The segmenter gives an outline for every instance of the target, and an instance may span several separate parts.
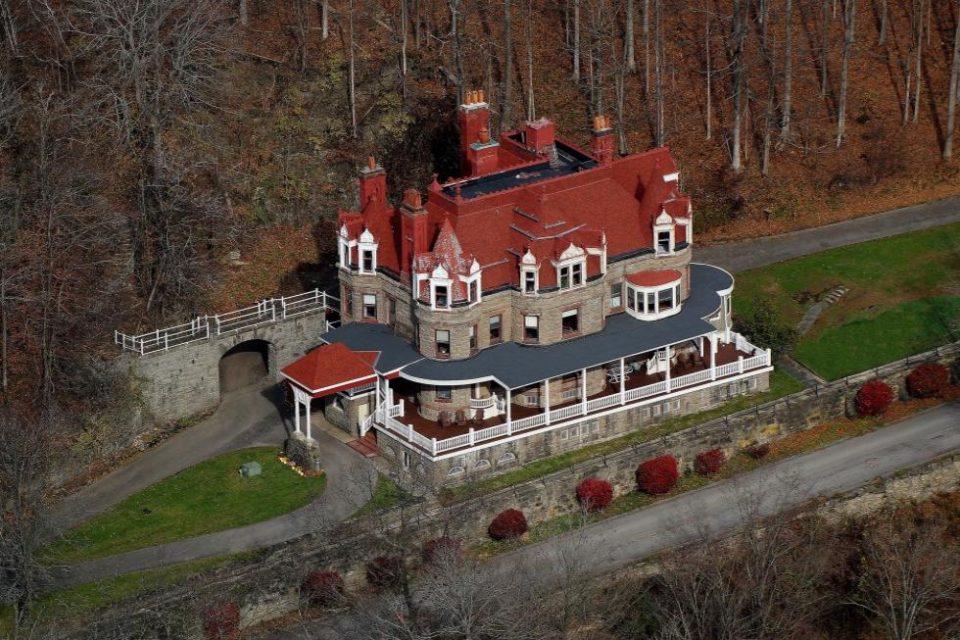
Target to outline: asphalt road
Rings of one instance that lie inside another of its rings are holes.
[[[825,250],[960,221],[960,198],[949,198],[804,230],[770,237],[705,246],[697,246],[694,238],[694,261],[721,266],[733,273],[759,267]]]
[[[848,439],[817,451],[780,461],[734,479],[712,485],[641,510],[622,515],[495,558],[485,565],[485,569],[506,575],[517,572],[533,574],[546,583],[567,578],[574,573],[585,578],[607,574],[662,551],[709,536],[725,535],[740,528],[757,518],[770,516],[804,504],[813,498],[851,491],[879,477],[914,467],[960,449],[960,403],[942,406],[860,437]],[[347,612],[268,635],[273,640],[349,638],[353,620]]]

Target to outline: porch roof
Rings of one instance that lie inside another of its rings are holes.
[[[423,358],[409,343],[393,334],[387,326],[355,323],[334,330],[322,336],[325,341],[340,341],[355,349],[375,349],[382,352],[376,368],[382,373],[400,368],[400,376],[417,382],[456,385],[492,379],[512,389],[648,351],[710,333],[716,329],[704,319],[717,312],[721,304],[719,292],[729,290],[733,284],[733,277],[722,269],[708,265],[691,264],[691,292],[679,313],[670,317],[654,321],[640,321],[624,313],[609,317],[605,327],[597,333],[547,346],[525,345],[509,342],[485,349],[470,359],[438,361]],[[392,368],[385,366],[386,361],[397,365]]]
[[[355,351],[340,342],[321,346],[312,350],[280,371],[283,376],[316,398],[327,396],[336,392],[375,382],[376,376],[374,365],[380,355],[375,351]]]

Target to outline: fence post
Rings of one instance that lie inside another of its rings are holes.
[[[437,455],[437,441],[436,437],[432,437],[431,440],[432,444],[431,451],[432,455],[435,456]]]
[[[272,321],[276,323],[276,307],[275,300],[271,298],[271,303]]]
[[[738,373],[743,373],[744,371],[744,361],[742,356],[738,356]]]
[[[319,295],[320,291],[319,288],[315,288],[314,291],[314,305],[319,304]]]
[[[473,446],[475,444],[474,429],[473,427],[470,427],[468,433],[468,441],[470,446]]]
[[[412,440],[413,428],[411,424],[407,424],[407,436],[408,442]]]
[[[167,351],[169,347],[169,333],[165,331],[164,336],[164,350]]]

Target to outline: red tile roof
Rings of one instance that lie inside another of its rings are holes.
[[[667,284],[673,282],[679,281],[682,276],[680,271],[672,269],[666,270],[647,270],[634,273],[627,276],[626,279],[629,283],[642,287],[653,287]]]
[[[284,376],[315,397],[321,397],[376,381],[376,374],[373,367],[379,356],[379,352],[371,351],[354,351],[342,343],[333,343],[316,348],[281,370]]]
[[[482,269],[482,288],[487,291],[509,285],[519,286],[519,260],[529,249],[546,268],[571,241],[582,248],[601,248],[605,239],[608,259],[652,248],[654,220],[664,211],[676,219],[689,217],[690,198],[681,192],[675,177],[678,168],[667,147],[663,147],[618,159],[605,166],[593,166],[540,180],[514,182],[502,190],[466,197],[432,184],[426,203],[429,245],[434,250],[428,254],[434,260],[438,251],[456,262],[475,257]],[[354,238],[359,217],[379,242],[378,265],[400,275],[409,283],[411,265],[399,265],[399,248],[402,242],[400,212],[396,207],[368,207],[360,214],[342,213],[340,218]],[[508,134],[501,136],[499,170],[482,178],[544,171],[546,156],[536,157]],[[541,286],[551,286],[553,268],[541,270]],[[678,242],[686,240],[685,226],[677,222],[674,235]],[[593,156],[557,138],[558,144],[588,158]],[[588,264],[591,276],[599,268]],[[512,163],[525,166],[509,168]]]

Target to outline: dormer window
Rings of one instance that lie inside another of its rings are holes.
[[[480,302],[482,298],[481,271],[479,263],[474,259],[471,267],[469,276],[460,276],[460,280],[466,284],[466,290],[468,303],[472,305]]]
[[[557,278],[558,288],[562,290],[570,289],[580,287],[585,283],[586,263],[586,255],[585,251],[571,243],[565,251],[560,256],[558,261],[554,263],[557,270]]]
[[[523,274],[523,294],[532,295],[537,292],[537,273],[535,269],[524,269]]]
[[[434,287],[434,306],[438,308],[449,308],[449,288],[445,285],[438,285]]]
[[[378,246],[372,234],[369,230],[365,229],[358,241],[359,273],[374,274],[377,267],[377,250]]]
[[[674,252],[675,246],[675,238],[674,233],[675,227],[675,223],[672,217],[663,210],[660,215],[657,217],[653,228],[654,248],[656,255],[670,255]]]
[[[526,295],[532,295],[536,294],[539,288],[538,269],[537,259],[528,249],[521,259],[520,273],[521,283],[521,291]]]
[[[658,231],[657,236],[657,240],[656,253],[671,253],[673,250],[673,233],[669,230],[662,231]]]

